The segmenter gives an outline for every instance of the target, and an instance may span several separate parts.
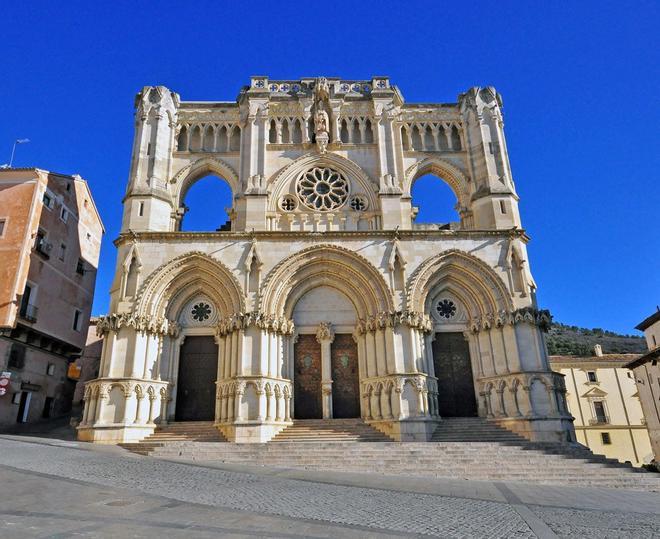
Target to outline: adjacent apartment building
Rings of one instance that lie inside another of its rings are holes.
[[[32,422],[66,413],[70,409],[74,386],[67,376],[68,365],[80,355],[85,345],[99,257],[101,241],[104,229],[87,183],[78,175],[70,176],[33,168],[0,170],[0,308],[0,428],[19,423]]]
[[[650,462],[653,457],[646,421],[634,375],[626,366],[630,361],[640,356],[636,354],[603,354],[598,344],[595,349],[595,355],[590,357],[568,356],[550,356],[551,368],[565,376],[566,396],[569,410],[575,419],[574,424],[577,441],[587,446],[595,453],[600,454],[639,466]]]
[[[647,425],[656,462],[660,461],[660,367],[658,363],[660,359],[660,307],[658,310],[637,325],[636,329],[644,332],[649,351],[645,354],[629,363],[627,367],[633,370],[638,387],[642,407],[647,421]]]

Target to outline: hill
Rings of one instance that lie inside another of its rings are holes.
[[[548,350],[550,355],[567,355],[588,356],[593,355],[593,346],[600,343],[603,353],[643,353],[646,349],[646,343],[644,338],[640,336],[619,334],[599,328],[588,329],[553,322],[552,326],[547,335]]]

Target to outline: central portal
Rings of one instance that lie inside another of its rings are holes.
[[[352,335],[357,321],[356,310],[349,297],[334,287],[323,285],[310,289],[298,299],[293,310],[293,319],[298,332],[294,348],[293,368],[294,402],[294,418],[299,419],[342,418],[360,418],[360,398],[358,349]]]
[[[215,403],[218,356],[218,348],[213,336],[187,336],[180,350],[175,417],[176,421],[213,421],[215,414]]]

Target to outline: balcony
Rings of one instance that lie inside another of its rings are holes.
[[[605,425],[610,424],[610,418],[607,416],[601,416],[595,418],[589,419],[589,425],[593,426],[596,425]]]
[[[19,312],[19,316],[23,319],[29,322],[36,322],[37,319],[38,309],[35,305],[31,304],[21,305]]]

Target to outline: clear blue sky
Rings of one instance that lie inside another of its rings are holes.
[[[7,2],[3,7],[3,29],[0,47],[0,162],[8,160],[14,138],[29,137],[32,142],[18,148],[14,166],[35,166],[65,173],[79,173],[89,181],[107,230],[99,272],[94,314],[105,313],[115,261],[113,241],[118,235],[133,136],[133,97],[142,86],[163,84],[178,92],[184,100],[232,100],[253,73],[277,78],[324,75],[358,79],[387,73],[410,102],[453,102],[459,93],[474,85],[494,85],[503,96],[507,139],[515,179],[520,196],[523,223],[532,239],[529,248],[531,267],[539,288],[539,302],[564,323],[629,332],[660,303],[660,195],[659,2],[380,2],[106,2]],[[436,199],[421,188],[418,202],[430,219]]]

